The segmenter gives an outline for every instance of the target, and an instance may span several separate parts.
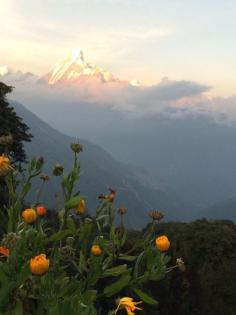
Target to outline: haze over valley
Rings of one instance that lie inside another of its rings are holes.
[[[179,81],[163,78],[159,83],[149,86],[135,80],[122,80],[108,71],[92,63],[87,61],[81,49],[77,48],[56,64],[43,76],[12,70],[5,66],[0,68],[0,79],[8,84],[16,86],[12,98],[21,103],[40,118],[59,131],[71,137],[76,137],[88,140],[104,149],[116,160],[130,166],[127,168],[140,169],[146,174],[146,181],[151,193],[153,183],[151,177],[159,189],[164,187],[165,193],[171,195],[169,204],[160,202],[160,206],[167,207],[167,213],[173,207],[170,217],[182,220],[194,218],[200,216],[214,217],[214,207],[220,204],[229,204],[229,200],[236,200],[236,169],[235,164],[236,158],[235,139],[236,133],[234,108],[236,97],[209,97],[208,92],[211,87],[191,81]],[[217,217],[235,219],[235,213],[226,207],[222,213],[218,210]],[[29,124],[34,130],[36,124],[29,120]],[[149,207],[155,207],[155,202],[151,202]],[[108,179],[105,186],[113,183]],[[177,207],[180,214],[173,213]],[[98,193],[97,186],[94,192]],[[137,206],[132,205],[133,209]]]

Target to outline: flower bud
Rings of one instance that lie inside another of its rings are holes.
[[[22,213],[22,216],[25,222],[29,224],[31,224],[36,220],[37,216],[36,211],[34,209],[30,208],[29,209],[25,209]]]
[[[80,215],[84,214],[86,208],[86,204],[84,199],[81,199],[79,203],[75,208],[75,210],[76,214]]]
[[[186,269],[185,264],[182,258],[177,258],[176,260],[176,264],[179,269],[184,272]]]
[[[64,168],[61,164],[56,164],[53,169],[53,175],[56,176],[61,176],[63,174]]]
[[[78,141],[74,143],[71,143],[70,147],[73,152],[75,153],[79,153],[83,151],[83,147]]]
[[[49,181],[49,176],[47,174],[43,173],[41,173],[39,177],[40,177],[40,179],[46,182],[47,181]]]
[[[60,259],[63,261],[71,261],[74,256],[74,254],[75,250],[69,245],[68,245],[61,247],[59,250],[60,255]]]
[[[45,216],[46,212],[46,208],[43,206],[37,206],[36,211],[39,216]]]
[[[111,202],[113,202],[115,198],[116,192],[114,189],[110,188],[109,189],[110,193],[108,195],[108,200]]]
[[[8,248],[4,247],[1,246],[0,249],[0,258],[1,256],[8,257],[10,253]]]
[[[0,176],[5,176],[14,168],[11,165],[10,160],[9,158],[3,155],[1,155],[0,158]]]
[[[106,199],[106,196],[105,195],[101,193],[101,194],[98,195],[98,199]]]
[[[170,246],[170,242],[167,236],[164,235],[162,236],[157,237],[155,241],[156,243],[156,247],[162,252],[166,251],[168,250]]]
[[[33,274],[37,275],[41,275],[47,272],[48,271],[50,262],[49,259],[47,259],[45,254],[41,254],[39,255],[34,257],[30,259],[30,269]]]
[[[93,245],[91,249],[91,253],[95,256],[100,256],[102,254],[102,250],[100,246],[98,245]]]
[[[2,241],[2,245],[5,247],[10,249],[10,250],[16,247],[21,238],[20,236],[15,233],[11,232],[4,236],[4,237]]]
[[[123,207],[119,207],[121,208],[118,208],[117,212],[121,215],[122,215],[126,214],[128,210],[126,209],[128,208]]]
[[[157,210],[153,210],[149,212],[149,216],[154,220],[159,221],[163,219],[164,217],[164,215],[161,211]]]

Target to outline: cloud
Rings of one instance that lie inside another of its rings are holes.
[[[46,79],[36,76],[31,73],[8,71],[10,72],[0,78],[4,82],[15,87],[13,94],[14,99],[21,102],[31,109],[42,106],[55,109],[58,103],[64,104],[65,111],[69,109],[70,104],[80,104],[84,102],[102,107],[121,114],[125,117],[131,119],[143,117],[159,117],[178,118],[189,115],[209,117],[220,123],[234,124],[236,121],[236,96],[228,97],[209,97],[206,92],[210,90],[209,86],[190,81],[175,81],[165,78],[158,84],[151,86],[133,86],[126,81],[114,81],[103,83],[97,78],[90,78],[74,85],[60,85],[48,86]]]

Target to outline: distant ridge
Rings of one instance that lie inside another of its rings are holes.
[[[105,193],[109,187],[115,187],[117,190],[117,206],[126,206],[128,209],[127,220],[130,227],[138,227],[142,226],[149,220],[147,212],[152,209],[163,209],[168,220],[186,219],[188,215],[182,202],[174,194],[162,188],[147,174],[117,161],[102,148],[87,141],[83,140],[84,151],[81,155],[82,173],[80,187],[81,193],[88,197],[88,204],[90,212],[94,212],[98,203],[97,197],[99,193]],[[29,156],[44,156],[46,161],[46,171],[50,176],[52,167],[56,163],[62,163],[67,170],[72,162],[72,156],[69,146],[74,139],[59,132],[45,123],[19,103],[14,102],[13,105],[18,114],[29,126],[34,137],[32,143],[26,144],[26,148]],[[58,181],[49,181],[47,192],[44,195],[49,205],[55,207],[54,195],[57,191]]]

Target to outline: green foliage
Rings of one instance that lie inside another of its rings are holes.
[[[203,219],[188,223],[163,223],[158,226],[158,233],[162,233],[168,235],[172,241],[171,251],[172,263],[179,257],[183,257],[186,265],[186,273],[181,273],[177,270],[169,275],[165,279],[158,283],[158,287],[155,283],[150,282],[145,285],[145,291],[154,292],[158,292],[158,296],[160,312],[163,315],[173,314],[178,315],[235,315],[236,311],[236,302],[235,298],[236,286],[236,228],[235,224],[229,221],[210,221]],[[156,314],[156,310],[152,309],[147,309],[148,314],[152,315]]]
[[[28,223],[26,219],[21,216],[24,209],[24,201],[31,189],[32,180],[42,173],[43,159],[32,159],[28,164],[28,169],[24,176],[16,169],[5,177],[10,195],[8,209],[8,231],[1,241],[1,245],[10,250],[10,256],[0,256],[0,314],[43,314],[47,315],[62,314],[80,314],[85,315],[114,314],[116,303],[122,296],[129,296],[135,299],[141,299],[145,303],[156,306],[157,302],[150,293],[144,292],[144,285],[151,281],[157,281],[163,278],[173,267],[166,267],[170,258],[158,250],[155,244],[155,236],[151,230],[144,234],[143,238],[131,247],[124,226],[115,226],[115,219],[116,213],[112,201],[107,194],[100,203],[94,217],[88,217],[82,214],[78,215],[74,210],[84,197],[79,194],[78,183],[80,175],[80,165],[77,152],[75,153],[73,167],[71,171],[62,178],[61,186],[64,203],[63,208],[58,210],[55,214],[58,224],[54,224],[39,215],[34,222]],[[35,257],[44,253],[49,261],[49,266],[39,274],[36,274],[31,264],[35,263]],[[36,200],[32,203],[31,208],[37,209],[37,205],[41,202],[41,187],[36,195]],[[16,182],[19,188],[15,190]],[[43,183],[46,181],[44,176]]]

